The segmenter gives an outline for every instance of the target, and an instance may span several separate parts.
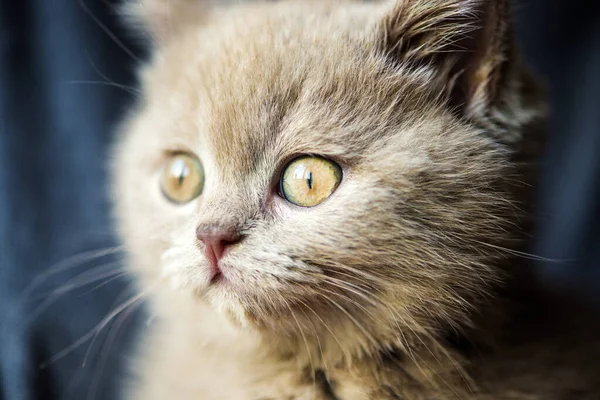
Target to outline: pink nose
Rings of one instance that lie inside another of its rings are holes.
[[[212,224],[205,224],[198,226],[196,232],[197,238],[205,244],[205,253],[211,265],[212,272],[215,274],[220,272],[218,266],[219,262],[229,249],[230,246],[238,242],[241,238],[241,237],[237,229],[233,226],[227,226]]]

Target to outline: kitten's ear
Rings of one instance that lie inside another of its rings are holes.
[[[178,35],[181,30],[193,24],[199,24],[206,15],[213,0],[125,0],[122,10],[128,22],[138,27],[141,31],[149,36],[152,41],[158,44],[165,42]]]
[[[505,140],[518,139],[522,127],[537,115],[540,102],[532,99],[532,92],[537,92],[535,83],[520,64],[515,51],[510,16],[509,0],[396,0],[391,3],[381,26],[383,51],[394,61],[409,68],[414,67],[431,66],[434,70],[435,78],[433,83],[437,85],[451,106],[464,117],[485,125],[494,134]]]

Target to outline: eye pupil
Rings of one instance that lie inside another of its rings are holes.
[[[310,190],[312,190],[313,186],[313,177],[312,172],[309,171],[308,174],[307,183]]]
[[[183,184],[184,180],[189,173],[188,169],[182,164],[183,165],[178,165],[179,171],[180,171],[178,175],[179,175],[178,180],[180,186]]]

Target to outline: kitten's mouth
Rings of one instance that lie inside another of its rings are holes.
[[[221,270],[219,269],[216,271],[215,271],[211,279],[210,280],[210,285],[214,285],[222,283],[226,281],[226,279]]]

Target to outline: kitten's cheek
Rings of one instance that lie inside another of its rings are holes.
[[[192,294],[200,295],[204,294],[210,285],[211,279],[208,266],[182,263],[182,262],[173,261],[164,263],[161,272],[161,276],[166,284],[174,291]]]
[[[174,275],[169,277],[168,278],[169,285],[172,290],[189,294],[190,294],[194,293],[190,286],[186,284],[186,281],[182,276],[178,275]]]

